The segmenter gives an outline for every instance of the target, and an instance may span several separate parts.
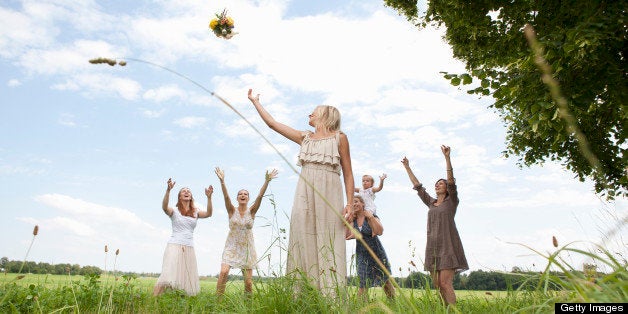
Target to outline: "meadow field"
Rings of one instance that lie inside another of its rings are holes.
[[[488,291],[457,291],[458,302],[455,307],[444,307],[438,294],[435,290],[399,288],[395,299],[386,299],[381,288],[370,288],[368,300],[356,297],[356,290],[353,286],[336,298],[323,297],[316,289],[303,289],[295,294],[295,283],[284,277],[255,282],[253,295],[245,295],[242,280],[233,280],[228,282],[226,294],[220,299],[215,296],[216,278],[206,277],[201,280],[201,291],[199,295],[190,297],[178,291],[170,291],[159,297],[152,297],[152,288],[157,279],[153,277],[98,275],[81,276],[2,273],[0,277],[0,312],[5,313],[200,313],[397,313],[548,313],[554,311],[554,302],[626,302],[628,294],[628,281],[625,264],[611,274],[606,275],[594,282],[575,276],[557,276],[540,274],[536,277],[527,279],[538,283],[538,290]]]
[[[60,288],[82,280],[89,280],[89,277],[81,276],[76,276],[45,274],[23,274],[23,279],[15,280],[20,274],[4,273],[0,275],[0,286],[5,286],[14,282],[19,286],[26,287],[33,285],[51,289]],[[456,292],[459,299],[474,298],[478,297],[499,298],[507,297],[508,292],[504,291],[484,291],[460,290]],[[138,277],[132,279],[133,283],[140,292],[147,293],[151,293],[157,278],[153,277]],[[211,294],[215,293],[217,277],[204,277],[200,279],[201,293],[206,293]],[[244,291],[244,282],[241,280],[229,280],[227,284],[227,292],[236,293]],[[106,275],[101,275],[98,279],[102,284],[112,283],[126,280],[120,276]],[[371,294],[375,297],[383,297],[383,290],[380,288],[371,288]],[[400,290],[407,294],[418,293],[425,290],[419,289],[402,288]],[[353,288],[349,288],[351,292],[355,292]],[[263,285],[263,283],[258,284]]]
[[[547,263],[543,272],[513,274],[520,278],[520,288],[506,291],[455,291],[458,299],[455,306],[444,306],[438,292],[432,289],[397,287],[396,296],[390,299],[386,297],[381,288],[371,288],[366,298],[358,297],[356,287],[338,288],[335,296],[325,296],[302,281],[288,276],[254,279],[253,294],[245,294],[242,280],[229,280],[226,292],[221,298],[216,295],[216,277],[200,277],[201,292],[195,296],[188,296],[180,290],[170,290],[157,297],[152,295],[153,286],[157,279],[153,277],[140,277],[112,271],[101,274],[75,275],[70,267],[65,268],[67,274],[61,275],[27,273],[22,271],[27,259],[22,262],[17,273],[0,272],[0,313],[268,313],[552,313],[556,303],[571,302],[612,303],[628,303],[628,263],[621,253],[609,251],[599,246],[593,251],[585,251],[565,245],[561,247],[554,241],[555,251],[547,254],[532,250],[546,259]],[[584,255],[610,271],[603,273],[595,271],[582,272],[565,262],[562,255]],[[38,232],[37,225],[33,231],[33,242]]]

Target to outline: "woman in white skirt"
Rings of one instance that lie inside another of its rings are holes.
[[[176,183],[168,178],[167,185],[167,189],[162,204],[162,210],[170,217],[172,224],[172,235],[168,242],[163,258],[162,272],[153,290],[153,295],[157,296],[164,292],[166,288],[179,289],[183,290],[189,295],[195,295],[199,293],[200,287],[196,258],[193,243],[193,232],[196,226],[198,218],[209,218],[212,214],[212,207],[211,196],[213,192],[213,188],[211,185],[204,190],[207,197],[207,211],[200,211],[195,206],[193,197],[189,188],[184,187],[178,192],[177,210],[168,206],[169,202],[170,192]]]

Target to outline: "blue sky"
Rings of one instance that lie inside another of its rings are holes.
[[[608,203],[593,194],[591,182],[579,182],[558,163],[519,169],[515,159],[503,159],[505,129],[496,112],[488,108],[492,99],[472,96],[443,79],[439,71],[460,72],[464,69],[441,38],[443,30],[429,28],[419,31],[380,1],[109,1],[105,3],[90,1],[5,1],[0,4],[0,163],[0,209],[4,217],[0,222],[0,256],[23,260],[35,223],[41,227],[28,260],[104,267],[104,244],[121,251],[116,264],[119,271],[160,272],[163,251],[170,234],[170,222],[160,206],[169,176],[178,183],[174,189],[189,186],[200,206],[205,207],[204,186],[219,185],[212,168],[222,166],[232,197],[241,187],[257,194],[266,169],[277,168],[281,172],[268,188],[276,205],[265,199],[256,220],[255,232],[260,272],[268,275],[286,260],[275,239],[285,235],[279,230],[287,227],[297,176],[290,167],[257,133],[231,110],[197,86],[165,70],[129,59],[126,67],[88,64],[94,57],[136,58],[173,69],[229,100],[294,165],[298,147],[265,127],[245,96],[249,87],[261,95],[261,101],[275,118],[299,129],[308,130],[307,115],[318,104],[332,104],[342,111],[342,129],[349,137],[355,181],[359,183],[362,174],[388,174],[384,189],[375,199],[385,230],[382,239],[396,276],[408,275],[411,261],[421,265],[425,241],[426,208],[413,191],[399,160],[406,155],[419,179],[429,187],[446,173],[439,145],[450,145],[461,201],[456,219],[471,270],[509,270],[514,266],[534,270],[543,269],[544,260],[522,244],[543,252],[553,252],[551,237],[587,250],[600,243],[626,257],[625,228],[615,229],[619,221],[626,218],[626,199]],[[214,196],[215,216],[200,221],[194,235],[200,275],[217,275],[228,226],[221,193],[217,190]],[[210,19],[225,7],[235,20],[237,35],[231,40],[216,38],[207,27]],[[584,261],[577,256],[564,256],[576,266]]]

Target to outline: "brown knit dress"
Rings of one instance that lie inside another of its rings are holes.
[[[447,269],[452,269],[456,272],[464,271],[469,269],[462,244],[454,219],[459,201],[455,182],[447,183],[447,189],[449,194],[441,204],[437,206],[434,205],[436,199],[429,195],[421,183],[413,187],[417,191],[420,198],[429,207],[427,225],[427,240],[425,252],[425,257],[424,270],[432,272]]]

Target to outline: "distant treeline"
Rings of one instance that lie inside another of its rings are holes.
[[[453,285],[456,290],[469,290],[500,291],[516,289],[534,289],[539,282],[538,278],[539,272],[524,272],[515,267],[512,272],[503,272],[476,270],[466,273],[455,275]],[[81,266],[77,264],[55,264],[53,265],[48,263],[27,261],[28,262],[10,260],[6,257],[0,258],[0,271],[7,273],[18,273],[21,268],[21,273],[46,274],[57,274],[88,275],[95,274],[100,275],[105,272],[100,268],[95,266]],[[412,272],[406,277],[393,277],[400,286],[406,288],[411,288],[422,289],[428,287],[433,287],[431,278],[428,274],[420,272]],[[141,273],[116,271],[116,275],[133,275],[143,277],[158,277],[159,273]],[[349,285],[358,285],[358,278],[350,276],[348,280]],[[244,279],[241,275],[234,275],[229,275],[230,280]],[[565,274],[557,273],[550,273],[554,276],[561,277]],[[273,278],[264,278],[256,277],[256,280],[270,280]],[[111,272],[113,270],[109,269],[107,271]]]
[[[21,273],[44,274],[49,274],[66,275],[69,273],[72,275],[78,275],[103,274],[105,271],[98,267],[94,266],[81,266],[78,264],[63,263],[59,264],[52,264],[41,262],[25,261],[27,262],[10,260],[6,257],[2,257],[0,260],[0,271],[7,273],[19,273],[21,268]],[[116,274],[122,275],[129,274],[127,275],[150,276],[157,276],[160,274],[148,273],[141,273],[141,274],[129,272],[116,271]],[[108,269],[110,273],[113,269]]]
[[[455,290],[501,291],[521,289],[531,290],[535,288],[538,283],[538,272],[520,272],[514,273],[491,271],[476,270],[462,274],[458,273],[454,276],[453,285]],[[420,272],[412,272],[406,278],[394,277],[400,287],[422,289],[429,287],[433,288],[432,280],[429,274]],[[358,278],[349,278],[349,283],[358,286]],[[555,276],[561,276],[558,272]]]

